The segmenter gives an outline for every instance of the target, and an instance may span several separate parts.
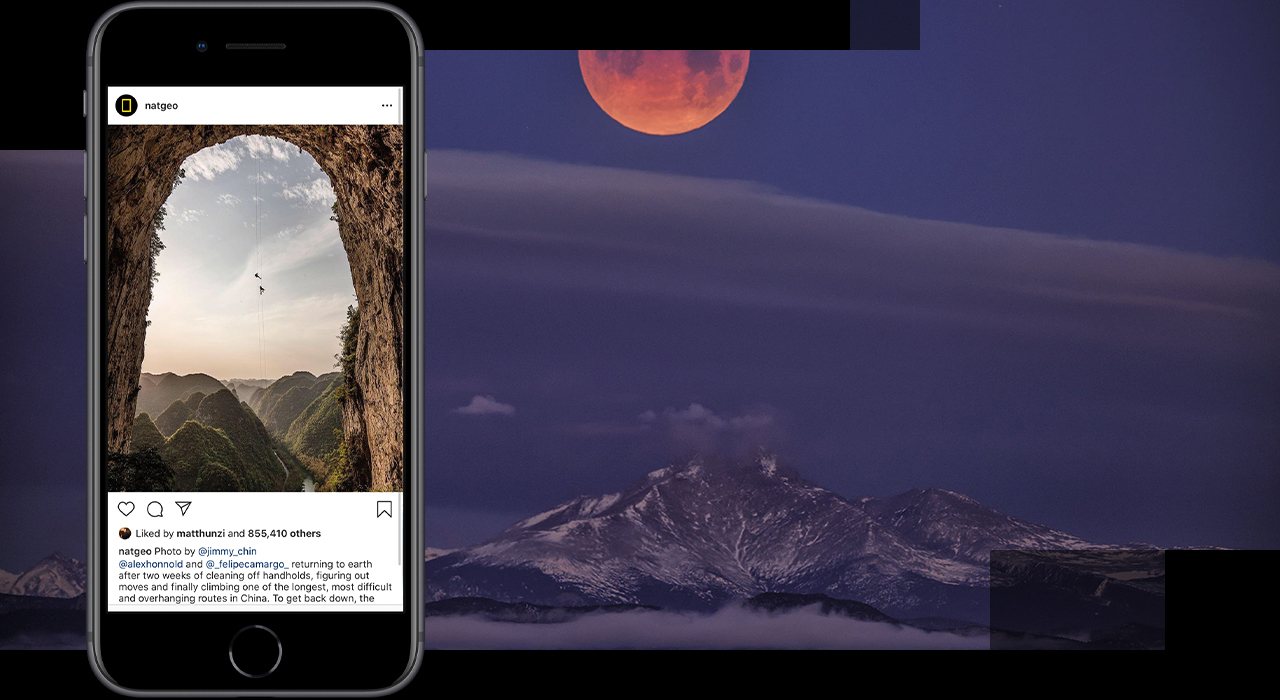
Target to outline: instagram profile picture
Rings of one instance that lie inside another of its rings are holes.
[[[115,102],[115,108],[118,114],[125,117],[133,116],[138,110],[138,105],[136,99],[131,95],[125,95],[119,96]]]
[[[120,539],[126,540],[130,538],[132,534],[130,528],[126,527],[121,527],[119,533]]]

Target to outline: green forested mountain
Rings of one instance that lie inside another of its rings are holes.
[[[315,388],[316,382],[308,386],[294,386],[273,402],[270,410],[265,410],[261,415],[264,424],[273,435],[284,436],[291,424],[322,391],[323,387]]]
[[[330,381],[326,389],[299,414],[289,427],[284,439],[285,446],[297,457],[322,481],[326,475],[326,464],[341,442],[342,414],[340,400],[344,385],[343,377],[339,374]]]
[[[187,421],[194,417],[196,409],[204,398],[205,393],[197,391],[189,395],[186,399],[176,400],[155,420],[155,425],[164,436],[170,436]]]
[[[108,453],[106,468],[107,489],[112,492],[165,491],[174,491],[174,472],[164,461],[159,451],[153,448],[143,448],[127,453]]]
[[[318,376],[302,370],[260,387],[264,380],[231,380],[223,382],[205,374],[144,374],[140,376],[139,411],[134,420],[132,443],[135,452],[151,450],[158,465],[162,461],[173,472],[173,490],[228,491],[300,490],[307,472],[314,476],[318,485],[324,484],[330,466],[340,450],[342,421],[341,396],[344,381],[339,371]],[[168,402],[159,409],[154,407],[167,397]]]
[[[272,434],[282,438],[286,436],[292,424],[307,407],[329,388],[335,377],[340,377],[339,373],[328,373],[318,377],[304,371],[282,378],[265,389],[257,396],[257,405],[252,404],[263,423]]]
[[[234,382],[225,382],[237,397],[237,398],[243,402],[249,403],[251,406],[255,396],[261,389],[257,387],[242,383]]]
[[[189,395],[184,401],[185,405],[193,414],[200,404],[206,395],[205,393],[198,391]]]
[[[261,389],[276,381],[271,379],[245,378],[231,378],[224,380],[224,384],[230,385],[228,387],[244,385],[243,386]]]
[[[197,478],[195,490],[203,492],[223,491],[228,492],[244,491],[241,480],[233,470],[213,461],[201,469]]]
[[[222,431],[202,425],[194,420],[189,420],[180,427],[166,442],[161,452],[163,459],[174,471],[174,490],[191,491],[200,490],[197,485],[203,473],[216,468],[228,469],[236,475],[243,475],[250,478],[236,478],[242,490],[270,490],[270,482],[252,478],[237,448]]]
[[[316,380],[316,376],[307,371],[299,371],[290,375],[282,377],[266,387],[261,392],[255,396],[255,401],[249,405],[260,414],[268,410],[291,388],[298,386],[311,386]]]
[[[147,413],[141,413],[134,417],[131,441],[131,452],[137,452],[147,449],[161,449],[165,443],[165,438]]]
[[[154,425],[165,437],[172,436],[184,423],[192,418],[193,412],[183,400],[174,400],[167,409],[156,418]]]
[[[271,436],[251,408],[237,400],[229,390],[221,389],[204,398],[195,412],[193,419],[203,426],[220,430],[234,445],[243,462],[243,473],[238,474],[245,490],[277,490],[285,479],[285,470],[273,451]]]
[[[206,374],[199,373],[180,376],[172,373],[166,373],[161,375],[141,375],[139,382],[139,391],[135,413],[147,413],[154,416],[159,416],[176,400],[185,399],[195,392],[209,394],[223,389],[222,384],[216,379]]]

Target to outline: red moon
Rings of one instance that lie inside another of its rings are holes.
[[[746,75],[750,52],[746,50],[687,51],[683,50],[579,50],[579,60],[584,82],[595,101],[610,117],[633,130],[656,135],[680,134],[702,127],[720,115],[737,96]]]

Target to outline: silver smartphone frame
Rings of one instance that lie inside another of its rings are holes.
[[[130,9],[253,8],[301,9],[316,8],[356,8],[379,9],[397,16],[413,44],[414,63],[413,74],[419,93],[405,96],[408,103],[405,113],[411,140],[405,160],[416,192],[406,193],[409,211],[405,241],[413,237],[412,257],[407,261],[409,290],[414,319],[407,317],[413,350],[409,360],[413,381],[409,383],[407,397],[413,421],[407,433],[408,458],[405,465],[416,477],[407,499],[411,511],[408,520],[410,552],[423,552],[423,442],[421,429],[423,352],[423,210],[426,188],[423,111],[425,57],[422,34],[413,19],[397,7],[381,2],[170,2],[144,1],[123,3],[105,12],[91,28],[86,59],[85,115],[86,119],[85,184],[85,259],[87,270],[88,401],[87,420],[88,545],[86,634],[88,660],[95,676],[108,688],[125,696],[240,697],[373,697],[390,694],[408,686],[420,668],[424,657],[423,567],[407,560],[411,582],[405,603],[411,618],[411,661],[404,674],[391,686],[360,691],[272,690],[139,690],[118,685],[106,672],[101,660],[100,617],[105,612],[101,587],[103,533],[99,529],[100,503],[104,486],[99,456],[102,437],[100,380],[102,376],[101,338],[102,282],[99,273],[103,222],[100,215],[100,144],[104,134],[100,106],[91,100],[101,92],[101,71],[96,69],[103,31],[113,18]]]

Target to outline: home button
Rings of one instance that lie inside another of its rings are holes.
[[[230,659],[233,666],[239,673],[250,678],[262,678],[272,673],[278,667],[282,654],[282,647],[277,635],[269,628],[259,625],[251,625],[240,630],[232,638],[229,648]]]

